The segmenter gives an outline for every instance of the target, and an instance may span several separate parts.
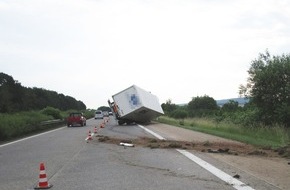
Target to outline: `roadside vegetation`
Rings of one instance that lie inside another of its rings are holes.
[[[79,110],[86,110],[86,105],[81,101],[79,101],[74,98],[70,96],[65,96],[64,94],[60,94],[54,91],[48,90],[41,88],[35,88],[37,87],[30,88],[22,86],[21,83],[13,79],[13,77],[1,72],[0,73],[0,113],[12,113],[24,111],[39,110],[43,109],[49,106],[56,108],[63,111],[72,109]]]
[[[158,118],[158,121],[218,136],[268,148],[290,147],[290,55],[271,56],[267,50],[264,54],[260,54],[258,58],[252,62],[250,69],[248,70],[249,76],[246,85],[240,85],[239,92],[241,96],[249,100],[245,105],[239,105],[239,103],[231,99],[220,108],[213,98],[206,95],[202,96],[194,97],[188,104],[180,106],[175,104],[170,100],[161,105],[166,115]]]
[[[57,92],[34,87],[32,88],[23,87],[17,80],[14,80],[12,76],[0,72],[0,141],[5,141],[25,136],[42,131],[49,130],[61,126],[66,122],[66,118],[70,112],[73,112],[77,110],[82,110],[86,118],[90,118],[94,116],[94,110],[87,110],[85,105],[82,101],[78,101],[72,97],[57,93]]]
[[[74,110],[60,111],[59,109],[48,107],[38,111],[28,111],[12,113],[0,113],[0,142],[8,141],[14,139],[49,130],[62,126],[66,125],[66,119],[69,113],[77,111],[78,110]],[[94,117],[94,110],[82,110],[86,119]]]
[[[279,126],[275,126],[269,127],[265,126],[253,127],[243,126],[235,124],[228,122],[217,122],[212,118],[191,118],[179,119],[171,118],[166,116],[162,116],[158,118],[159,122],[168,124],[188,129],[205,133],[217,136],[250,144],[266,148],[276,148],[288,146],[290,142],[290,129]]]

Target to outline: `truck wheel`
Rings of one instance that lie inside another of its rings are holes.
[[[123,125],[125,122],[121,120],[119,120],[118,123],[119,125]]]
[[[130,125],[134,122],[132,121],[127,121],[126,124],[128,125]]]

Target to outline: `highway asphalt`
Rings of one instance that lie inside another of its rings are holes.
[[[121,138],[154,137],[149,133],[137,125],[123,126],[118,126],[112,117],[103,129],[99,127],[102,120],[89,119],[86,127],[63,127],[53,131],[9,144],[4,145],[0,145],[0,190],[29,190],[34,188],[38,184],[39,176],[39,164],[44,162],[48,182],[54,186],[50,189],[73,190],[78,190],[82,189],[93,190],[101,189],[116,190],[125,190],[136,189],[140,190],[161,189],[167,190],[186,189],[234,189],[231,185],[223,181],[174,149],[153,149],[142,147],[124,147],[117,144],[110,144],[98,142],[91,143],[86,141],[87,135],[89,130],[93,132],[95,126],[97,126],[99,135]],[[250,181],[252,187],[258,187],[257,189],[274,189],[276,188],[268,184],[264,184],[258,180],[253,181],[248,174],[246,185]],[[204,155],[200,155],[204,159],[214,163],[219,164]],[[228,172],[232,171],[229,167]]]

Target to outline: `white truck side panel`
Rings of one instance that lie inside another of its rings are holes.
[[[146,91],[140,88],[135,86],[136,90],[139,95],[142,105],[145,107],[155,111],[164,114],[164,113],[161,107],[158,99],[157,96],[154,95],[149,92]]]
[[[130,113],[136,109],[138,109],[141,105],[140,101],[138,97],[136,89],[132,86],[112,96],[114,101],[117,105],[119,109],[119,113],[121,117]]]
[[[164,114],[157,97],[149,92],[146,91],[140,88],[135,85],[132,86],[112,96],[113,99],[116,105],[118,106],[119,112],[120,117],[123,118],[138,121],[147,121],[157,117],[158,116]]]

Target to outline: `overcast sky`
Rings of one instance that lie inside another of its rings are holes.
[[[0,71],[10,75],[24,86],[44,88],[68,95],[84,102],[88,108],[97,108],[103,105],[107,106],[107,100],[114,94],[134,84],[157,95],[161,104],[170,98],[174,104],[188,103],[193,97],[207,95],[217,100],[238,97],[239,84],[245,84],[251,62],[267,49],[273,55],[288,54],[290,49],[290,1],[284,0],[114,0],[0,0]]]

